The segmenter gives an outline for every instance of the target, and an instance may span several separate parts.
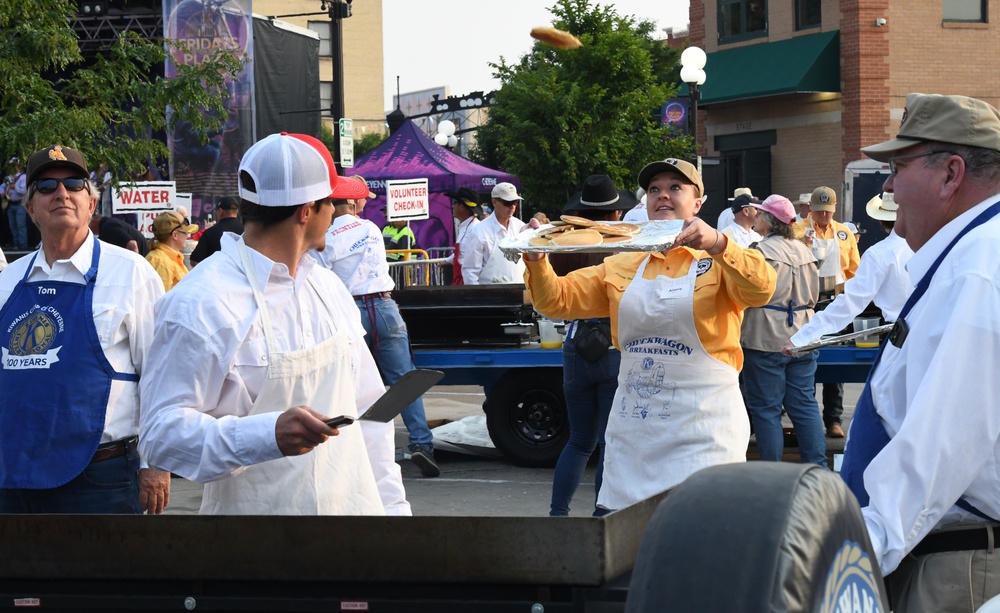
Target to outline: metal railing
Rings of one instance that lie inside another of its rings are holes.
[[[440,286],[445,284],[445,280],[443,268],[444,258],[429,258],[427,251],[416,249],[418,250],[387,250],[387,256],[396,255],[403,256],[397,261],[389,261],[389,268],[390,275],[398,289],[421,286]]]

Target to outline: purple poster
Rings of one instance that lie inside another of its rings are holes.
[[[241,156],[254,142],[253,97],[253,48],[251,0],[164,0],[163,9],[166,38],[183,42],[187,52],[174,51],[165,68],[168,79],[176,74],[178,64],[195,65],[201,63],[217,49],[227,49],[241,55],[245,53],[248,60],[243,72],[227,83],[226,115],[220,128],[205,135],[195,132],[189,122],[180,122],[167,137],[171,156],[171,178],[176,181],[177,192],[192,194],[191,220],[202,223],[211,214],[218,199],[223,196],[236,195],[238,168]]]

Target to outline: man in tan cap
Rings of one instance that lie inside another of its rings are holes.
[[[165,291],[172,289],[186,274],[188,270],[184,263],[183,249],[189,236],[198,231],[198,226],[191,223],[177,211],[168,211],[162,213],[155,218],[153,224],[153,232],[155,239],[146,260],[150,263],[163,282]]]
[[[893,231],[897,208],[891,192],[882,196],[876,195],[867,203],[866,210],[868,215],[879,222],[888,235],[867,249],[854,276],[844,284],[844,292],[822,311],[818,311],[810,321],[792,336],[785,348],[787,355],[795,348],[820,340],[824,335],[835,334],[846,327],[872,302],[881,310],[883,319],[887,322],[894,322],[913,289],[913,285],[905,267],[913,253],[905,241]]]
[[[872,370],[853,417],[841,475],[859,499],[879,565],[888,578],[895,611],[973,611],[1000,591],[1000,552],[996,551],[1000,513],[1000,355],[1000,267],[997,246],[1000,242],[1000,111],[982,101],[961,96],[909,94],[897,138],[862,149],[867,156],[889,164],[890,173],[882,188],[899,202],[895,230],[915,252],[907,267],[915,288]]]
[[[816,187],[810,196],[810,212],[807,218],[796,224],[797,231],[805,236],[805,241],[819,262],[820,290],[820,300],[829,299],[842,292],[844,283],[853,277],[860,263],[860,255],[854,232],[833,218],[837,203],[836,192],[827,186]],[[843,409],[843,383],[824,383],[823,388],[823,416],[828,438],[841,438],[845,436],[841,425]]]

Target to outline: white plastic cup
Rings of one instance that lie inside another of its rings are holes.
[[[541,345],[542,348],[550,349],[561,348],[563,341],[563,337],[556,328],[555,322],[548,320],[540,320],[538,323]]]
[[[855,332],[860,332],[877,328],[880,320],[876,317],[860,317],[854,319],[853,327]],[[877,334],[868,334],[855,339],[856,346],[860,348],[869,348],[878,347],[879,343]]]

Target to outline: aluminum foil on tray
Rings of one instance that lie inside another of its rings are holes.
[[[576,225],[573,221],[581,219],[563,215],[563,220],[570,219],[566,224],[547,224],[536,230],[526,230],[515,236],[502,239],[498,247],[511,260],[523,253],[605,253],[662,251],[672,246],[683,225],[683,220],[665,220],[630,223],[626,222],[592,222],[588,225]]]

